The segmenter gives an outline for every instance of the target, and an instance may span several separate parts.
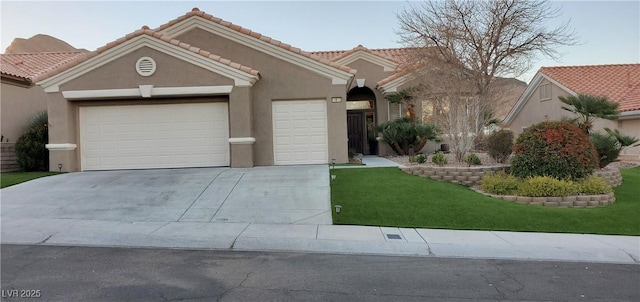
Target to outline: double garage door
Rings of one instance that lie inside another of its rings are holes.
[[[113,106],[94,106],[80,107],[79,115],[81,150],[81,162],[82,170],[102,170],[191,167],[228,166],[230,162],[228,137],[229,137],[228,103],[203,103]]]
[[[79,116],[81,151],[81,170],[104,170],[226,166],[230,166],[228,102],[218,103],[194,103],[114,106],[92,106],[80,107]],[[328,162],[328,146],[326,101],[322,100],[307,100],[303,101],[274,101],[272,108],[274,165],[323,164]]]

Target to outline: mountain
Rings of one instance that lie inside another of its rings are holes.
[[[42,34],[38,34],[28,39],[20,38],[15,38],[11,44],[6,48],[4,54],[29,53],[56,52],[79,51],[87,51],[84,49],[77,49],[65,42],[52,36]]]

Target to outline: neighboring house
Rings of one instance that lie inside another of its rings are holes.
[[[15,142],[22,133],[24,128],[37,112],[47,111],[46,96],[42,88],[34,85],[34,80],[46,72],[79,56],[83,52],[76,51],[72,52],[21,53],[17,54],[2,54],[0,67],[1,83],[1,107],[2,111],[1,115],[0,130],[4,138],[10,142]]]
[[[1,77],[0,98],[0,130],[2,137],[2,157],[0,170],[4,172],[17,170],[18,166],[14,152],[13,145],[22,134],[25,128],[38,112],[47,111],[46,94],[42,88],[34,85],[34,80],[44,73],[79,56],[83,52],[75,51],[67,52],[1,54],[0,73]]]
[[[606,97],[610,100],[620,104],[619,109],[621,113],[619,119],[614,121],[599,119],[594,123],[594,131],[600,131],[604,128],[618,129],[624,134],[640,138],[640,64],[619,64],[617,65],[569,66],[557,67],[542,67],[529,84],[525,91],[504,120],[504,124],[517,135],[523,132],[526,127],[545,120],[559,120],[564,116],[571,116],[571,113],[560,108],[564,105],[557,97],[566,96],[581,94],[587,94]],[[624,149],[621,157],[640,159],[640,147]]]

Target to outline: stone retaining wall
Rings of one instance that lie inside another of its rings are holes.
[[[480,180],[485,173],[490,172],[503,171],[508,172],[510,167],[508,166],[459,167],[444,167],[422,166],[409,166],[401,169],[406,173],[418,176],[429,177],[433,179],[471,186],[478,185]],[[602,170],[594,172],[595,175],[602,178],[612,187],[619,186],[622,182],[622,177],[619,169],[613,169],[609,170]]]
[[[594,172],[595,175],[604,179],[611,187],[615,187],[620,185],[621,184],[623,179],[620,170],[617,168],[609,170],[602,170]]]
[[[484,195],[496,198],[500,198],[507,201],[512,201],[517,203],[553,207],[562,207],[573,208],[577,207],[581,208],[585,207],[590,208],[607,206],[615,202],[615,197],[613,192],[611,193],[595,195],[583,195],[559,197],[532,197],[508,195],[496,195],[487,193],[477,188],[471,188],[475,191]]]
[[[467,167],[443,167],[421,166],[404,167],[402,170],[406,173],[423,177],[428,177],[437,180],[445,181],[453,183],[460,184],[467,186],[473,186],[478,185],[483,175],[488,172],[493,173],[499,171],[503,171],[508,172],[509,166],[499,166]]]
[[[0,144],[0,172],[8,172],[19,171],[19,166],[17,162],[17,157],[15,153],[15,143],[6,143],[4,142]]]

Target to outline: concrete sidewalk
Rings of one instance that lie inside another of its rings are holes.
[[[405,166],[385,158],[374,155],[366,155],[362,157],[362,163],[365,165],[357,165],[335,166],[336,169],[359,168],[366,168],[387,167],[397,167],[401,168]]]
[[[20,218],[2,219],[2,230],[1,243],[6,244],[27,244],[177,248],[190,249],[217,249],[247,251],[295,251],[329,253],[389,255],[534,260],[548,260],[636,264],[640,263],[640,236],[610,236],[582,234],[561,234],[483,231],[469,231],[312,224],[314,225],[189,222],[120,222],[116,221]]]

